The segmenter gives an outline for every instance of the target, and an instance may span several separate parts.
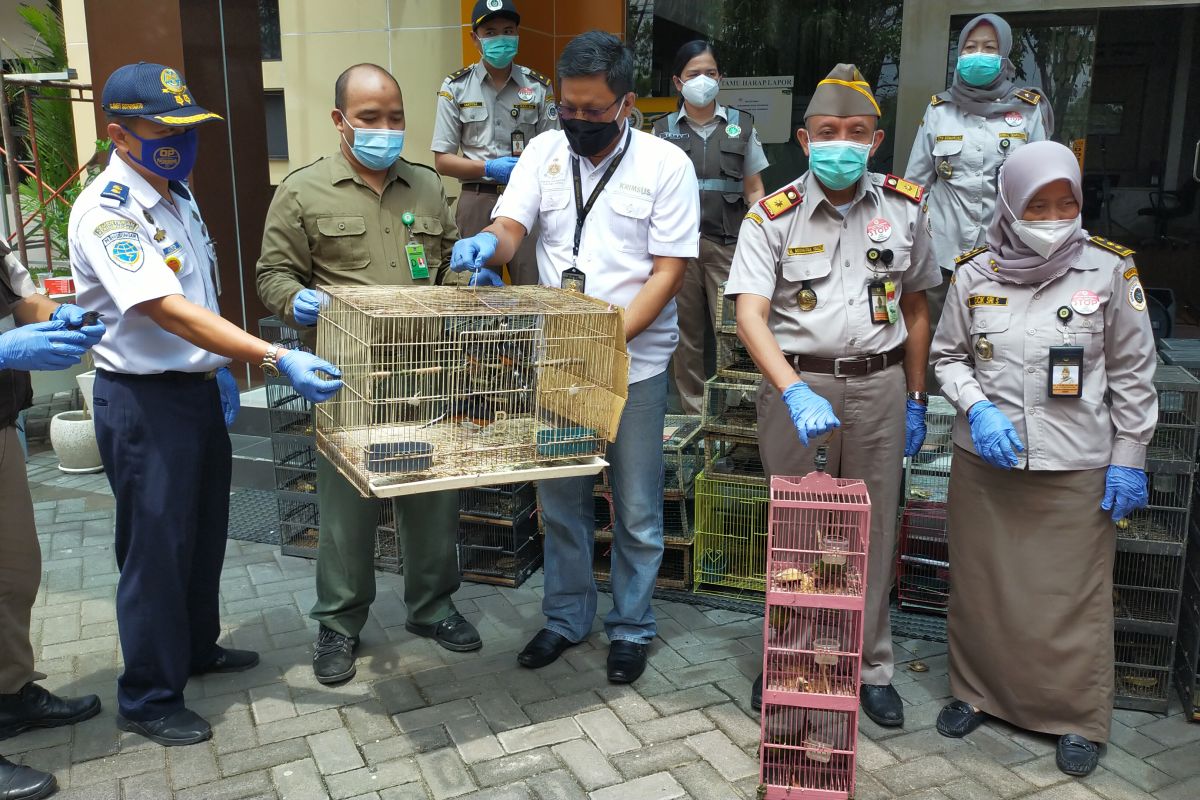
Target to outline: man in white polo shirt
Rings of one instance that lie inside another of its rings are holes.
[[[451,269],[476,271],[472,285],[500,285],[500,278],[486,266],[506,263],[535,223],[542,225],[537,247],[540,284],[575,289],[623,307],[630,356],[629,393],[616,441],[608,448],[615,512],[612,582],[614,608],[604,621],[610,643],[607,674],[613,683],[630,683],[644,671],[647,646],[657,631],[650,602],[663,551],[662,506],[663,483],[662,430],[667,398],[667,364],[679,338],[674,296],[682,285],[687,260],[698,253],[699,195],[693,166],[681,149],[635,129],[627,122],[634,106],[632,53],[613,35],[594,30],[576,37],[565,47],[559,61],[561,131],[546,131],[529,142],[493,212],[493,224],[454,246]],[[546,531],[544,612],[548,622],[517,657],[528,668],[544,667],[590,633],[598,597],[592,574],[594,512],[591,476],[541,482],[540,497]]]

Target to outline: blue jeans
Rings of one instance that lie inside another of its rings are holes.
[[[662,437],[668,386],[667,372],[630,385],[616,440],[608,448],[615,518],[611,566],[611,581],[614,606],[604,621],[608,639],[648,643],[655,637],[656,625],[650,603],[663,553],[663,468]],[[582,641],[590,632],[597,605],[597,593],[592,570],[595,523],[593,494],[594,476],[541,481],[539,491],[546,534],[544,564],[545,577],[543,611],[547,619],[546,628],[574,642]]]

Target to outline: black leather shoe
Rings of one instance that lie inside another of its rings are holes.
[[[78,698],[63,698],[56,696],[37,684],[29,682],[19,692],[12,694],[0,694],[0,739],[6,739],[33,728],[46,728],[74,724],[96,716],[102,707],[97,695],[89,695]]]
[[[960,738],[964,737],[976,729],[986,719],[987,714],[981,711],[977,711],[969,704],[960,700],[955,700],[943,707],[937,718],[936,727],[941,735],[951,738]]]
[[[860,704],[865,714],[877,724],[883,727],[902,727],[904,720],[903,701],[892,685],[879,686],[862,684],[860,692]]]
[[[348,637],[321,624],[314,649],[313,664],[314,674],[319,683],[326,685],[344,682],[354,677],[356,670],[354,651],[359,643],[358,637]]]
[[[761,711],[763,690],[763,680],[764,676],[761,672],[753,683],[751,695],[751,707],[756,711]]]
[[[1098,764],[1099,754],[1099,749],[1098,745],[1077,734],[1066,734],[1059,738],[1056,750],[1056,763],[1059,769],[1065,774],[1077,777],[1084,777],[1092,773]]]
[[[621,640],[611,642],[607,662],[607,678],[612,683],[631,683],[637,680],[645,670],[648,645]]]
[[[36,770],[27,766],[13,764],[0,755],[0,800],[38,800],[50,796],[57,788],[57,782],[54,775]]]
[[[466,652],[481,649],[482,641],[475,627],[459,613],[455,613],[435,624],[427,625],[406,622],[406,630],[420,636],[433,639],[443,648],[457,652]]]
[[[183,746],[199,743],[212,737],[212,730],[208,722],[194,712],[185,708],[158,719],[143,721],[130,720],[120,715],[117,716],[117,727],[121,730],[141,735],[163,746]]]
[[[257,652],[246,650],[229,649],[217,647],[218,654],[206,667],[193,671],[194,675],[225,673],[234,673],[248,670],[258,665],[260,660]]]
[[[532,669],[542,668],[557,660],[565,650],[578,644],[548,629],[541,629],[526,645],[517,657],[518,663],[522,666]]]

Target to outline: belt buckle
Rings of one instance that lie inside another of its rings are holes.
[[[854,362],[858,360],[857,357],[841,357],[833,359],[833,376],[836,378],[848,377],[848,375],[844,375],[841,371],[842,362]]]

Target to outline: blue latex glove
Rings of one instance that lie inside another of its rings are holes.
[[[0,369],[10,369],[26,371],[48,371],[65,369],[79,363],[87,348],[88,336],[82,331],[66,330],[66,323],[60,320],[51,321],[18,327],[0,335]]]
[[[63,322],[69,328],[83,332],[88,341],[85,346],[89,349],[99,342],[106,331],[104,324],[98,320],[94,323],[87,326],[83,325],[86,312],[82,307],[72,304],[60,304],[51,315],[51,320],[57,320]]]
[[[311,402],[318,403],[328,400],[342,388],[341,371],[330,363],[308,352],[293,349],[286,352],[278,361],[278,366],[281,372],[286,375],[298,393]],[[329,375],[334,379],[324,379],[319,372]]]
[[[216,378],[220,392],[220,396],[226,427],[231,427],[235,420],[240,409],[240,396],[238,384],[227,366],[217,370]]]
[[[1105,495],[1100,507],[1106,511],[1111,511],[1111,517],[1114,522],[1121,520],[1137,509],[1145,507],[1148,503],[1148,481],[1146,473],[1140,469],[1124,466],[1110,465],[1107,470],[1105,484]]]
[[[485,161],[485,176],[490,179],[502,184],[508,184],[512,172],[518,161],[518,157],[508,156]]]
[[[906,434],[904,456],[909,457],[915,456],[920,450],[926,437],[927,432],[925,419],[928,406],[909,398],[906,402]]]
[[[321,292],[311,289],[303,289],[296,296],[293,302],[293,314],[298,324],[310,327],[316,325],[323,297]]]
[[[1016,453],[1024,452],[1024,447],[1015,429],[1005,415],[991,401],[979,401],[969,408],[968,416],[973,444],[979,456],[993,466],[1004,469],[1009,469],[1019,464]]]
[[[495,235],[487,232],[483,232],[474,236],[459,240],[453,245],[450,267],[452,271],[457,272],[482,269],[490,258],[494,255],[499,241]]]
[[[788,387],[782,394],[782,399],[786,403],[802,444],[808,447],[810,439],[840,427],[840,423],[828,401],[813,392],[809,386],[802,381],[797,381]]]
[[[475,272],[469,282],[469,286],[475,287],[482,286],[505,286],[503,279],[494,271],[488,268],[482,268]]]

